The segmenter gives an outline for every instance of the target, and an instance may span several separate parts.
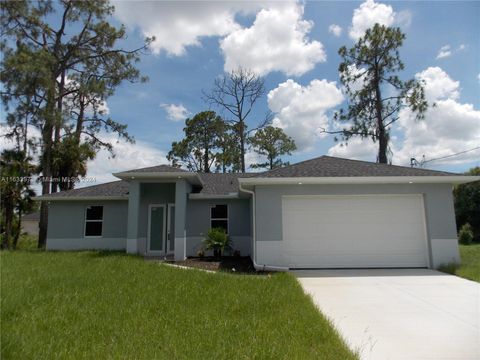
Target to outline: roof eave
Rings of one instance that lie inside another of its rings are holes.
[[[189,199],[192,200],[206,200],[227,199],[237,199],[239,198],[239,194],[240,193],[236,192],[235,193],[223,194],[210,194],[194,193],[190,193],[189,195]]]
[[[135,180],[154,180],[156,179],[161,180],[165,180],[169,179],[174,180],[181,179],[185,179],[192,183],[196,185],[204,185],[197,173],[187,172],[121,172],[119,173],[113,173],[114,176],[120,179],[128,181]]]
[[[128,195],[124,196],[60,196],[51,196],[45,195],[47,196],[38,196],[33,198],[33,200],[38,201],[75,201],[128,201]]]
[[[351,177],[303,177],[263,178],[259,177],[253,178],[239,178],[238,182],[244,185],[292,185],[315,184],[442,184],[459,184],[477,181],[480,181],[480,176],[450,176],[447,175],[443,176],[387,176]]]

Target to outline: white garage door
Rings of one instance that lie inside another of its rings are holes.
[[[359,196],[284,196],[282,200],[283,212],[283,253],[290,268],[357,268],[380,267],[428,267],[428,258],[423,201],[422,195],[363,195]]]

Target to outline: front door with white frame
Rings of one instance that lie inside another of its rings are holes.
[[[174,252],[175,240],[175,205],[171,203],[168,204],[167,219],[167,245],[166,249],[167,249],[166,253],[169,254],[173,254]]]
[[[166,206],[163,204],[153,204],[149,206],[149,216],[148,233],[148,237],[147,252],[152,255],[164,255],[166,246]]]

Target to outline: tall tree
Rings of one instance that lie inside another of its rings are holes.
[[[334,118],[348,126],[341,131],[329,133],[339,133],[345,142],[354,137],[369,138],[378,143],[378,163],[387,163],[390,137],[389,135],[393,124],[399,119],[399,111],[406,106],[415,114],[417,120],[423,119],[428,106],[425,96],[422,83],[413,79],[402,81],[397,74],[404,69],[404,65],[399,56],[399,50],[406,36],[397,28],[390,28],[376,23],[373,28],[367,30],[364,36],[351,48],[342,47],[338,50],[342,60],[339,66],[340,78],[341,82],[344,86],[349,102],[346,108],[336,113]]]
[[[216,164],[216,170],[224,173],[229,172],[240,172],[240,153],[238,145],[239,144],[238,133],[233,126],[224,122],[221,124],[221,128],[218,134],[217,145]]]
[[[115,9],[105,0],[73,1],[69,0],[32,2],[24,0],[2,2],[2,48],[4,55],[2,63],[3,103],[17,109],[21,104],[27,111],[32,123],[41,131],[40,166],[42,181],[42,195],[58,190],[56,184],[51,182],[52,176],[62,176],[62,167],[56,166],[55,155],[59,153],[63,136],[72,137],[79,148],[81,142],[88,144],[93,151],[103,147],[112,150],[112,145],[101,140],[98,134],[101,130],[114,132],[127,140],[132,140],[126,132],[126,126],[107,118],[98,110],[100,102],[112,95],[116,87],[124,80],[133,81],[143,80],[135,64],[143,50],[147,48],[151,39],[147,39],[145,44],[135,50],[125,50],[118,47],[118,42],[125,38],[124,26],[117,28],[107,21]],[[39,247],[45,246],[48,214],[46,204],[42,202],[40,220]],[[67,172],[82,175],[82,165],[75,168],[70,167]],[[77,154],[76,164],[81,163],[82,151],[72,151],[71,154]],[[77,86],[67,86],[72,80]]]
[[[3,238],[2,236],[1,247],[5,249],[11,246],[15,248],[20,234],[21,220],[21,216],[23,212],[29,210],[32,204],[32,197],[34,193],[30,186],[30,180],[33,170],[33,166],[31,163],[31,158],[26,157],[22,150],[13,149],[11,150],[3,150],[0,157],[0,173],[1,177],[0,182],[1,212],[2,216],[1,223]],[[14,228],[15,222],[18,227]]]
[[[238,137],[240,153],[239,160],[240,171],[245,173],[245,157],[248,132],[247,120],[258,100],[265,95],[264,79],[250,70],[241,67],[215,80],[212,91],[208,93],[204,92],[205,99],[210,103],[224,110],[232,118],[228,120],[237,133]],[[269,120],[268,116],[260,125],[259,128],[263,127]]]
[[[253,150],[259,154],[267,157],[267,163],[259,163],[251,165],[252,168],[265,168],[272,169],[290,164],[284,161],[279,157],[286,154],[291,155],[291,152],[296,150],[296,146],[294,140],[283,132],[281,128],[271,126],[267,126],[262,129],[259,129],[253,136],[249,138],[249,142],[252,146]]]
[[[167,154],[167,159],[171,161],[174,166],[181,165],[186,166],[189,170],[209,173],[212,167],[218,160],[216,151],[218,148],[220,140],[223,139],[223,133],[225,130],[225,124],[222,118],[212,111],[205,111],[197,114],[192,118],[186,119],[184,131],[185,136],[183,140],[179,142],[173,142],[171,151]]]

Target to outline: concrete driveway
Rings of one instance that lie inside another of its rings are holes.
[[[420,359],[438,360],[445,359],[480,359],[480,284],[457,277],[431,270],[421,269],[394,269],[390,270],[310,270],[294,271],[306,293],[310,294],[322,313],[331,319],[340,333],[352,349],[358,351],[362,359],[374,360],[401,359],[415,360]]]

